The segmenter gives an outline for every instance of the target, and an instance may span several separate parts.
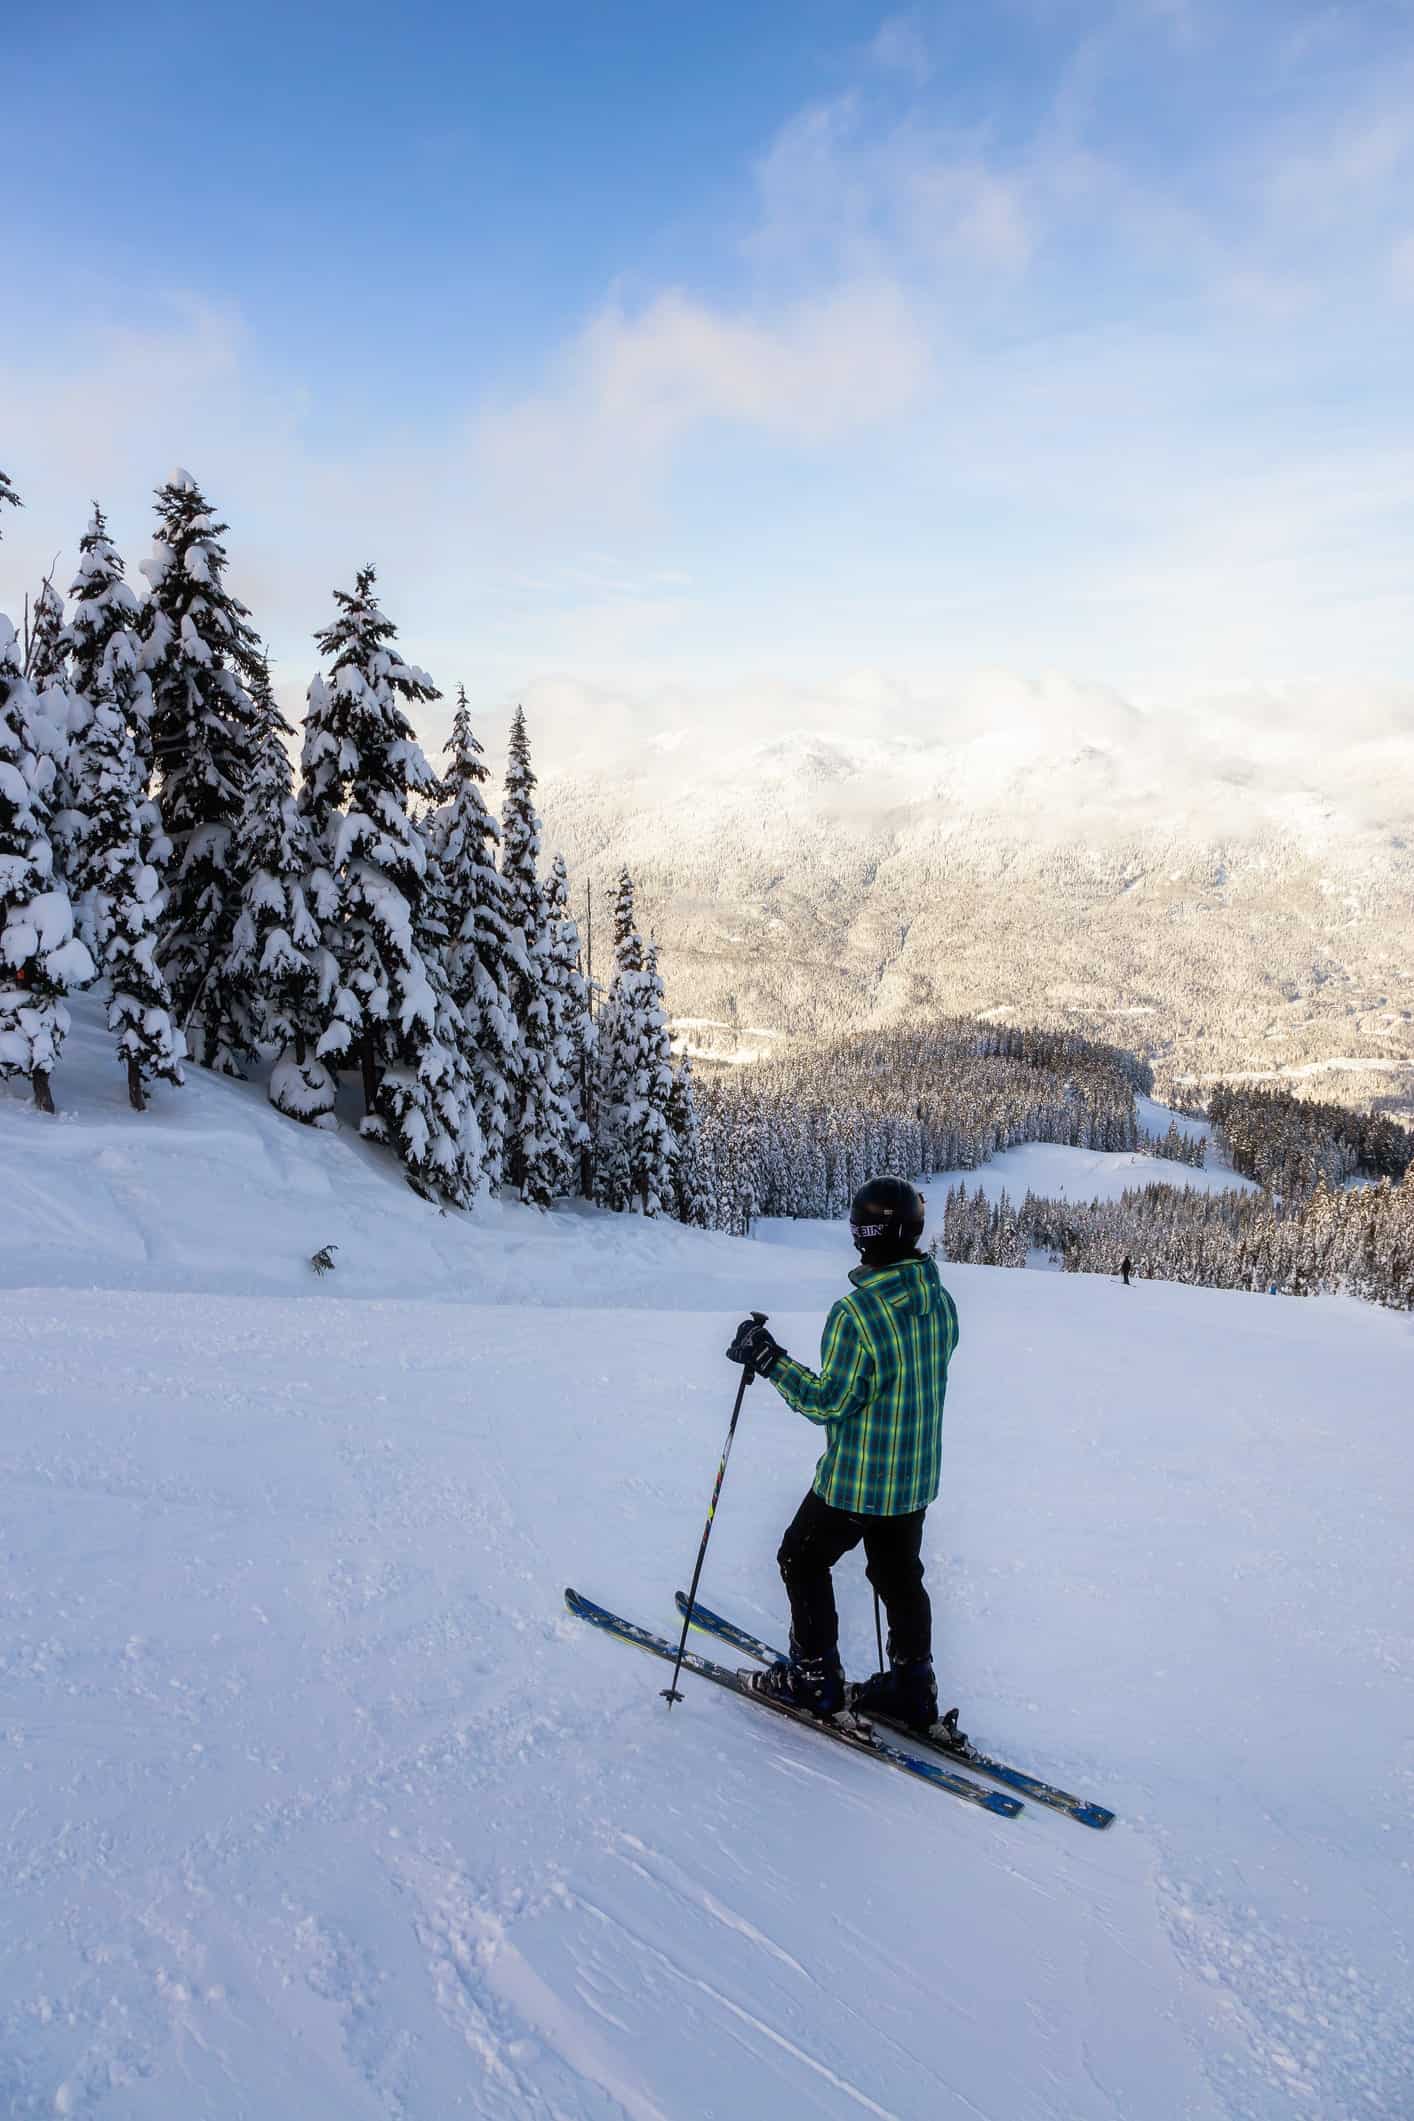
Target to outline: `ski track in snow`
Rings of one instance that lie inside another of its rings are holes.
[[[928,1547],[941,1670],[985,1743],[1118,1809],[1104,1836],[1032,1808],[1006,1823],[907,1783],[699,1685],[669,1718],[652,1668],[564,1614],[566,1581],[660,1628],[691,1565],[731,1401],[724,1337],[753,1302],[805,1353],[847,1263],[836,1231],[774,1229],[764,1245],[573,1213],[438,1218],[347,1137],[306,1135],[265,1110],[256,1091],[197,1079],[141,1120],[121,1109],[121,1077],[81,1021],[59,1086],[85,1108],[50,1128],[1,1095],[0,1314],[6,1365],[0,1476],[0,2114],[130,2121],[725,2117],[751,2113],[1005,2121],[1398,2121],[1414,2109],[1411,1931],[1414,1637],[1407,1557],[1411,1321],[1358,1306],[953,1268],[963,1328]],[[712,1602],[771,1636],[784,1631],[773,1553],[819,1443],[761,1384],[748,1397],[702,1585]],[[839,1571],[846,1654],[856,1670],[872,1666],[872,1615],[857,1558]],[[317,1282],[307,1253],[333,1238],[341,1266]],[[47,1204],[39,1241],[16,1240],[32,1198]]]

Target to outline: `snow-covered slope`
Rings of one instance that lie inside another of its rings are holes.
[[[70,1114],[49,1125],[0,1094],[0,1325],[6,1353],[0,1448],[0,2112],[133,2121],[578,2116],[871,2115],[1037,2121],[1392,2116],[1410,2111],[1411,1623],[1407,1553],[1411,1321],[1370,1308],[1051,1276],[951,1270],[964,1330],[949,1400],[944,1492],[928,1526],[940,1665],[976,1736],[1118,1808],[1103,1837],[1041,1812],[993,1821],[695,1685],[670,1717],[657,1695],[664,1673],[564,1615],[566,1582],[662,1625],[694,1555],[735,1381],[720,1352],[740,1310],[759,1304],[791,1347],[807,1350],[848,1261],[838,1233],[767,1245],[584,1215],[438,1218],[352,1139],[301,1134],[250,1090],[198,1078],[144,1119],[94,1103],[110,1063],[85,1031],[55,1082]],[[773,1548],[809,1476],[816,1438],[763,1384],[750,1394],[715,1529],[703,1590],[774,1636],[784,1630]],[[856,1670],[872,1662],[867,1586],[853,1561],[841,1568],[845,1645]],[[341,1246],[325,1283],[304,1262],[324,1242]]]

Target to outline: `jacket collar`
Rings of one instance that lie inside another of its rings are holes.
[[[849,1280],[856,1288],[890,1275],[897,1275],[925,1264],[925,1255],[913,1253],[900,1260],[883,1265],[871,1266],[862,1264],[849,1272]]]

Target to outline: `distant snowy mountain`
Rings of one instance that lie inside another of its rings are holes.
[[[895,718],[870,710],[865,733],[799,727],[752,737],[734,714],[723,742],[707,717],[634,744],[622,730],[615,754],[548,779],[544,793],[551,837],[600,888],[627,861],[663,949],[670,999],[700,1048],[732,1054],[775,1035],[940,1010],[1070,1025],[1150,1051],[1179,1076],[1296,1070],[1305,1083],[1329,1070],[1331,1095],[1414,1097],[1414,724],[1387,703],[1362,714],[1305,697],[1211,698],[1189,716],[1146,709],[1102,689],[994,678],[967,691],[929,726],[914,704]]]

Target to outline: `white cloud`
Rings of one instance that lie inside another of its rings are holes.
[[[883,22],[868,47],[868,56],[873,65],[885,73],[900,75],[919,87],[926,85],[933,73],[931,56],[916,16],[907,14],[890,17]]]
[[[1011,275],[1028,262],[1044,195],[1053,188],[1053,170],[1033,171],[1025,157],[1005,166],[976,133],[939,130],[907,116],[879,130],[859,96],[850,93],[803,110],[782,127],[757,165],[759,219],[746,244],[748,255],[773,272],[842,277],[863,272],[893,275],[912,283],[929,282],[946,263]]]
[[[918,167],[911,180],[913,228],[920,242],[936,257],[963,256],[1003,273],[1022,272],[1031,259],[1034,240],[1021,185],[1000,177],[979,164],[944,164],[928,161]]]
[[[902,289],[887,281],[860,281],[760,314],[727,311],[677,290],[661,295],[635,317],[616,304],[600,311],[561,358],[554,384],[543,393],[482,417],[474,428],[474,456],[502,495],[533,515],[578,503],[588,511],[609,512],[627,497],[642,496],[686,436],[709,422],[741,423],[787,443],[813,447],[898,414],[914,399],[926,374],[928,356],[923,336]]]
[[[1290,818],[1294,802],[1332,810],[1354,827],[1386,821],[1414,796],[1414,688],[1391,686],[1232,683],[1117,688],[1050,673],[1035,677],[1001,669],[901,677],[869,669],[789,684],[759,679],[721,687],[591,685],[563,676],[530,683],[523,698],[540,755],[551,761],[545,793],[553,815],[559,778],[606,774],[632,809],[658,787],[664,795],[761,784],[819,811],[867,823],[939,797],[983,810],[1026,803],[1029,822],[1072,834],[1077,813],[1092,830],[1106,810],[1125,833],[1148,820],[1193,815],[1207,829],[1250,833],[1258,821]]]
[[[1414,157],[1414,109],[1409,102],[1409,80],[1406,73],[1397,96],[1374,106],[1342,113],[1315,143],[1275,154],[1267,174],[1268,197],[1278,214],[1321,227],[1346,220],[1354,212],[1368,212],[1394,184],[1405,180]]]

